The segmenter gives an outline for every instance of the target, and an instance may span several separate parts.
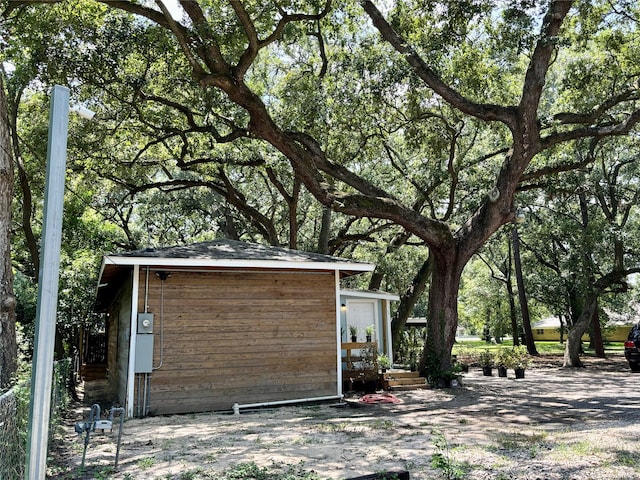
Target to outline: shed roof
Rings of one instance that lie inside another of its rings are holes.
[[[399,301],[400,299],[399,295],[394,294],[377,290],[364,290],[344,289],[340,289],[340,295],[346,297],[353,297],[373,299],[381,299],[395,301]]]
[[[373,264],[355,261],[327,255],[225,239],[217,240],[186,245],[126,252],[104,256],[98,283],[96,311],[104,311],[108,306],[120,287],[123,279],[127,277],[133,266],[137,265],[145,267],[190,270],[237,269],[298,270],[313,270],[338,271],[342,277],[370,271],[376,268]]]

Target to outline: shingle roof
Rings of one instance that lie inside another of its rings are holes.
[[[123,279],[127,278],[135,265],[167,269],[207,269],[222,268],[226,269],[239,268],[251,269],[324,270],[339,270],[341,277],[373,270],[374,265],[367,263],[314,253],[224,239],[187,245],[125,252],[104,257],[98,284],[98,289],[95,307],[97,311],[104,311],[121,286]]]
[[[308,252],[258,244],[225,239],[185,245],[181,245],[155,249],[148,249],[121,253],[113,256],[120,257],[191,259],[239,260],[273,261],[337,263],[354,263],[353,261],[331,256]]]

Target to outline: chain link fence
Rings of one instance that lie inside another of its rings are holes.
[[[30,379],[27,378],[0,396],[0,480],[20,480],[24,478],[24,471],[26,459],[26,449],[29,409],[30,387]],[[72,359],[65,359],[54,364],[49,432],[49,441],[50,445],[56,429],[61,423],[62,414],[68,406],[70,400],[68,387],[73,371]]]

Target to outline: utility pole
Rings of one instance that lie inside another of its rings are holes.
[[[50,109],[44,206],[44,226],[42,236],[36,317],[36,327],[31,382],[30,411],[29,416],[25,478],[29,480],[40,480],[45,479],[52,383],[57,307],[64,193],[66,166],[66,155],[69,107],[69,91],[66,87],[55,85],[52,91]]]

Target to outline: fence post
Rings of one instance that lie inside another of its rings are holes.
[[[66,170],[66,154],[69,108],[69,88],[56,85],[53,89],[51,98],[45,191],[43,242],[41,256],[36,317],[36,330],[32,376],[25,478],[29,480],[41,480],[45,479],[51,397],[51,388],[53,369],[55,332],[57,308],[64,187]]]

